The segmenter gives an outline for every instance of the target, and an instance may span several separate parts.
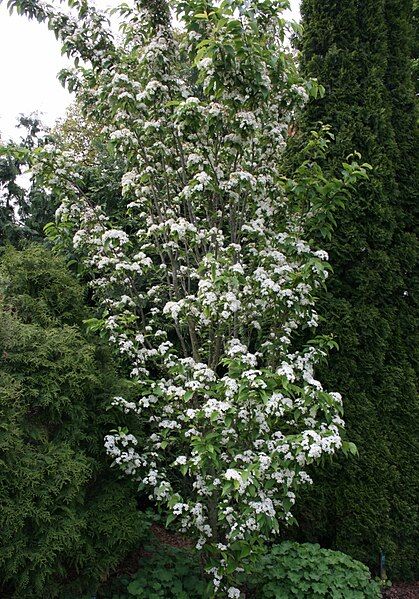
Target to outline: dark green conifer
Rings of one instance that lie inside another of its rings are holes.
[[[107,411],[112,394],[126,391],[114,367],[109,351],[93,338],[87,338],[82,321],[87,315],[82,288],[66,267],[65,262],[41,246],[31,246],[21,252],[8,248],[2,255],[0,272],[0,598],[17,599],[91,596],[99,584],[130,550],[139,546],[146,536],[147,520],[136,508],[136,484],[111,468],[103,444],[103,437],[116,425],[115,416]]]
[[[323,331],[334,333],[340,347],[320,376],[328,388],[341,391],[344,398],[348,437],[358,445],[359,458],[349,461],[341,459],[315,477],[314,489],[308,494],[299,515],[303,537],[344,551],[374,567],[381,549],[386,552],[390,576],[402,578],[414,577],[417,492],[418,486],[416,438],[417,398],[415,387],[414,331],[415,315],[413,276],[417,247],[412,231],[417,184],[415,164],[415,122],[413,90],[411,80],[412,7],[410,0],[302,0],[302,13],[305,32],[301,40],[302,62],[306,74],[317,78],[327,88],[325,97],[309,103],[301,124],[302,137],[319,121],[330,124],[336,135],[336,143],[329,158],[329,170],[338,170],[346,155],[357,149],[374,168],[368,181],[361,184],[338,216],[335,234],[328,247],[334,272],[322,301]]]

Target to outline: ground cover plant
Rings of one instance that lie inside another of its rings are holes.
[[[330,598],[337,599],[372,599],[381,597],[380,587],[376,582],[372,581],[370,572],[366,566],[342,553],[321,548],[316,544],[285,542],[280,545],[274,547],[261,559],[256,576],[255,596],[265,599],[289,599],[293,598],[304,599],[310,597],[310,599]]]
[[[380,586],[372,579],[367,567],[342,553],[323,549],[318,545],[285,542],[267,549],[250,580],[243,574],[241,586],[249,599],[318,599],[322,597],[332,599],[377,599],[381,597]],[[190,549],[182,549],[160,545],[147,547],[145,556],[140,559],[138,572],[130,576],[124,576],[103,587],[98,594],[99,599],[129,599],[133,597],[141,597],[149,599],[202,599],[208,596],[205,592],[206,584],[197,552]]]
[[[127,599],[131,597],[140,597],[144,599],[200,599],[205,596],[207,582],[204,577],[199,558],[196,551],[176,548],[155,543],[144,547],[144,555],[138,562],[138,571],[131,576],[125,576],[116,579],[99,591],[99,596],[115,599]]]

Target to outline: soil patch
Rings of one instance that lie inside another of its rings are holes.
[[[383,591],[383,598],[388,599],[419,599],[419,581],[414,583],[394,583],[392,587]]]

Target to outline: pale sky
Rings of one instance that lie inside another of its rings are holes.
[[[2,90],[0,96],[0,135],[4,140],[10,137],[19,137],[19,132],[15,127],[16,120],[20,113],[27,115],[35,111],[42,113],[42,121],[51,126],[56,119],[62,117],[71,101],[71,95],[65,90],[57,79],[57,74],[60,69],[69,64],[67,58],[61,56],[60,45],[55,39],[53,32],[48,30],[46,24],[30,21],[25,17],[9,14],[3,2],[0,6],[0,70],[2,77]],[[291,18],[299,19],[299,0],[291,0]],[[118,5],[119,1],[105,3]],[[99,5],[106,4],[101,1]]]

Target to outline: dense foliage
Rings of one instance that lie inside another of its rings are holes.
[[[65,14],[49,4],[19,0],[10,2],[17,10],[46,21],[62,41],[64,50],[75,59],[75,69],[62,77],[76,91],[83,111],[101,127],[102,140],[109,140],[124,171],[121,181],[126,213],[111,213],[84,193],[82,171],[87,149],[46,144],[35,156],[36,171],[62,203],[57,212],[57,227],[48,229],[62,243],[69,235],[73,250],[90,271],[95,297],[104,313],[89,322],[92,330],[103,330],[130,370],[137,397],[132,402],[120,391],[113,401],[126,413],[133,413],[150,434],[142,441],[125,428],[107,437],[106,448],[126,474],[133,476],[168,513],[167,521],[196,537],[197,548],[206,550],[207,569],[212,575],[212,590],[234,599],[242,594],[234,583],[243,568],[249,570],[268,539],[293,518],[291,510],[298,487],[311,481],[305,467],[342,447],[341,397],[338,392],[327,392],[312,373],[334,342],[321,335],[301,344],[301,330],[313,337],[317,325],[316,298],[328,275],[327,255],[312,238],[314,230],[329,236],[334,212],[342,204],[350,184],[367,173],[356,161],[344,164],[340,178],[325,178],[316,160],[324,157],[330,137],[313,133],[291,178],[284,177],[281,159],[294,112],[305,103],[307,92],[318,93],[318,85],[301,81],[291,52],[283,45],[286,25],[281,15],[285,3],[224,1],[213,6],[202,0],[172,2],[183,31],[174,34],[167,2],[145,3],[119,9],[124,17],[123,40],[115,45],[104,15],[84,3],[70,2],[77,15]]]
[[[21,236],[15,212],[15,205],[24,195],[24,191],[17,183],[17,178],[20,172],[16,158],[11,155],[5,155],[0,157],[0,243],[10,242],[15,244]],[[2,143],[0,138],[0,148]]]
[[[138,561],[139,571],[132,576],[116,579],[109,589],[102,589],[99,595],[105,598],[112,597],[112,599],[126,599],[134,597],[145,599],[204,599],[207,585],[197,552],[193,551],[154,544],[145,548],[145,555]],[[116,587],[112,591],[112,586]]]
[[[246,590],[246,597],[253,599],[378,599],[381,595],[378,584],[372,581],[367,567],[340,552],[322,549],[317,545],[284,542],[267,550],[251,579],[243,576],[242,585]],[[129,599],[133,597],[141,597],[145,599],[203,599],[207,596],[198,557],[194,551],[167,547],[158,549],[154,546],[146,547],[146,555],[139,560],[139,571],[133,576],[116,579],[113,584],[101,589],[98,596],[102,599]]]
[[[39,241],[43,240],[43,226],[51,220],[57,207],[50,195],[38,187],[36,172],[28,173],[28,158],[32,152],[46,143],[49,138],[49,133],[35,113],[26,117],[21,115],[18,120],[17,127],[21,129],[22,135],[18,142],[4,141],[0,138],[0,245],[10,243],[16,246],[26,240]]]
[[[308,599],[349,599],[377,599],[381,597],[380,589],[377,583],[371,581],[371,576],[367,567],[340,552],[323,549],[318,545],[285,542],[280,545],[274,546],[270,552],[261,559],[256,577],[257,583],[250,588],[254,588],[255,597],[263,599]]]
[[[374,567],[383,550],[391,577],[415,576],[418,474],[414,429],[418,408],[415,384],[415,304],[413,270],[417,253],[412,216],[417,200],[417,140],[411,67],[414,56],[411,0],[303,0],[302,64],[309,81],[302,80],[284,40],[288,26],[280,15],[287,2],[226,0],[212,5],[205,0],[141,0],[132,8],[121,6],[122,38],[116,43],[105,16],[83,0],[70,0],[67,13],[38,0],[11,0],[12,9],[48,23],[76,64],[60,76],[77,94],[77,106],[54,132],[42,132],[37,119],[21,119],[28,132],[19,145],[9,144],[0,157],[0,244],[38,238],[58,207],[56,222],[47,226],[48,236],[90,283],[89,300],[97,312],[86,309],[83,292],[62,263],[42,248],[5,252],[1,274],[0,462],[1,594],[14,597],[69,596],[92,588],[143,535],[146,520],[135,511],[135,486],[108,468],[102,445],[105,432],[107,451],[167,518],[167,524],[189,533],[202,553],[155,551],[144,555],[138,575],[127,582],[121,597],[201,597],[218,592],[227,597],[377,597],[378,591],[364,567],[346,556],[311,545],[283,544],[268,552],[269,538],[294,520],[293,503],[301,492],[297,537],[342,550]],[[355,454],[355,446],[344,441],[341,396],[325,389],[342,390],[349,435],[359,448],[359,459],[341,459],[317,473],[312,464],[342,448]],[[131,382],[121,381],[96,333],[109,340]],[[356,148],[375,167],[369,181],[353,155],[342,168],[341,160]],[[25,192],[17,176],[30,164],[33,186]],[[169,3],[183,25],[175,31],[169,17]],[[111,396],[123,415],[105,412]],[[341,349],[326,363],[327,350],[336,348],[332,333]],[[350,197],[348,190],[358,177],[365,180]],[[325,289],[329,269],[327,249],[335,273]],[[283,161],[290,134],[294,150]],[[314,490],[301,490],[314,480]]]
[[[417,200],[417,142],[413,88],[410,71],[413,34],[411,26],[412,8],[410,1],[303,0],[302,9],[305,32],[302,38],[302,54],[304,70],[326,87],[325,98],[309,101],[300,124],[303,136],[320,120],[331,125],[336,135],[336,142],[325,166],[334,172],[342,155],[356,148],[374,168],[369,181],[362,184],[344,210],[337,215],[336,235],[327,247],[334,272],[322,302],[323,332],[334,331],[340,350],[318,374],[330,387],[341,389],[343,395],[348,433],[359,449],[359,459],[351,461],[340,460],[334,468],[314,477],[318,484],[303,502],[298,517],[305,539],[337,548],[375,567],[381,549],[386,553],[389,575],[403,578],[414,576],[416,567],[418,474],[416,425],[418,410],[415,372],[417,353],[414,336],[417,308],[414,287],[414,270],[417,259],[417,244],[413,234],[414,210]]]
[[[87,339],[83,333],[82,318],[87,316],[82,288],[68,272],[64,263],[42,247],[33,246],[21,252],[8,248],[2,256],[0,278],[0,422],[0,576],[2,597],[72,597],[79,592],[94,589],[100,580],[129,550],[142,541],[146,525],[136,508],[135,490],[129,481],[123,481],[111,470],[103,448],[103,437],[113,419],[106,411],[112,389],[121,384],[111,364],[107,350]]]

